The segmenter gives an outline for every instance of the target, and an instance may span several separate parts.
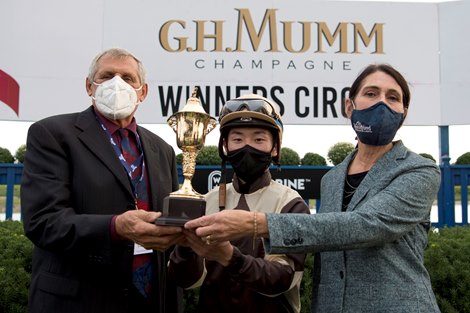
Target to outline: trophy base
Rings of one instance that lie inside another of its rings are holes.
[[[168,196],[164,198],[164,199],[162,216],[155,221],[155,225],[166,226],[183,226],[187,222],[191,220],[205,215],[206,202],[204,198],[200,198],[202,199],[173,196]]]

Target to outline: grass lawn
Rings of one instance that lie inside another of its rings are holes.
[[[15,214],[20,212],[20,185],[15,185],[14,188],[14,195],[13,206]],[[5,213],[6,201],[6,185],[0,185],[0,213]]]
[[[456,186],[454,187],[455,195],[455,202],[460,202],[461,200],[461,186]],[[467,199],[470,199],[470,188],[467,188]]]

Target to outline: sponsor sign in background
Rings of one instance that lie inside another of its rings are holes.
[[[283,108],[285,124],[312,124],[325,125],[348,124],[341,112],[341,103],[353,79],[363,67],[372,62],[386,62],[392,64],[409,79],[412,90],[412,101],[407,125],[467,124],[469,110],[460,96],[469,84],[464,55],[442,47],[442,42],[453,48],[470,24],[459,10],[468,11],[469,3],[440,5],[428,3],[325,1],[262,1],[230,1],[202,0],[195,3],[179,0],[173,1],[171,6],[149,0],[134,2],[115,0],[64,2],[59,0],[23,1],[4,0],[0,5],[0,69],[12,76],[20,85],[20,102],[18,115],[7,105],[0,104],[0,119],[33,121],[50,115],[84,110],[91,102],[85,91],[85,79],[91,59],[101,50],[115,46],[129,49],[142,59],[148,71],[149,95],[136,115],[140,123],[165,123],[167,117],[184,105],[194,84],[201,87],[201,98],[208,112],[214,117],[225,100],[249,92],[263,93],[279,102]],[[460,23],[457,29],[451,27],[454,22]],[[453,78],[462,75],[464,82]],[[442,69],[445,64],[454,70]],[[441,72],[446,80],[440,83]]]
[[[439,5],[439,16],[440,30],[439,34],[440,46],[441,100],[440,99],[441,119],[441,125],[465,124],[470,125],[470,106],[468,93],[470,89],[470,64],[469,60],[470,42],[467,38],[470,30],[470,20],[468,17],[470,13],[470,0],[464,0],[455,2],[443,3]]]
[[[301,167],[293,166],[283,166],[280,168],[273,166],[269,169],[274,180],[297,191],[303,199],[320,199],[320,182],[322,177],[331,167],[305,166]],[[220,166],[196,166],[196,170],[192,182],[193,188],[199,193],[204,194],[220,184],[221,180],[221,175]],[[229,166],[226,171],[226,182],[228,183],[232,181],[233,171]]]

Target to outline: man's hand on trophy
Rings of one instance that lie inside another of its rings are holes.
[[[155,220],[161,216],[161,212],[149,212],[141,210],[130,210],[116,217],[115,224],[116,233],[122,238],[130,240],[142,246],[147,249],[160,250],[165,250],[169,247],[184,239],[184,236],[182,232],[182,227],[164,226],[158,226],[154,224]]]

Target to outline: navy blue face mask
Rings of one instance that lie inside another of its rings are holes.
[[[353,109],[351,117],[351,124],[361,142],[369,145],[380,146],[388,144],[392,141],[404,118],[404,114],[392,110],[388,105],[381,101],[366,109],[360,110]]]

